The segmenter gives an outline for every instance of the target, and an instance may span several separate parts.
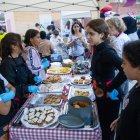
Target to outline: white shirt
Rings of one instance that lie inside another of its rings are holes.
[[[61,37],[58,35],[56,38],[53,34],[50,39],[51,44],[52,42],[53,48],[53,49],[57,49],[57,46],[61,43],[63,43],[63,41]]]
[[[131,40],[132,41],[139,40],[139,36],[138,38],[137,32],[133,32],[135,33],[128,34],[128,35]]]
[[[113,45],[113,48],[117,51],[118,55],[122,58],[122,53],[123,47],[125,43],[131,41],[131,40],[128,35],[122,32],[118,37],[113,37],[113,39],[111,41]]]
[[[6,87],[7,86],[9,82],[0,74],[0,79],[4,81],[4,86]]]

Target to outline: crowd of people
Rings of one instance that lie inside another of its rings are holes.
[[[24,41],[22,43],[21,36],[17,33],[6,33],[0,42],[1,57],[2,59],[0,67],[0,133],[0,140],[7,140],[8,129],[7,126],[15,114],[25,102],[30,94],[40,90],[37,84],[46,79],[45,69],[49,67],[51,61],[51,55],[56,54],[60,55],[57,51],[62,47],[67,46],[65,48],[68,52],[68,58],[74,61],[78,59],[85,60],[86,57],[85,52],[86,49],[90,50],[91,58],[91,65],[90,72],[92,79],[93,86],[96,96],[96,103],[97,103],[99,119],[102,131],[102,139],[105,140],[115,140],[140,140],[140,60],[140,41],[137,34],[136,21],[131,17],[124,17],[123,19],[117,16],[106,19],[102,19],[102,18],[91,20],[84,29],[79,21],[77,20],[72,23],[71,30],[67,32],[68,41],[65,44],[59,33],[56,29],[53,21],[47,28],[48,34],[44,31],[40,31],[40,24],[35,25],[37,29],[28,29],[25,34]],[[125,87],[129,85],[127,80],[134,80],[138,81],[130,91]],[[67,29],[70,29],[68,22]]]

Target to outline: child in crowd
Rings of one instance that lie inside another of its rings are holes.
[[[8,82],[0,73],[0,140],[8,140],[8,136],[7,132],[8,130],[8,126],[7,126],[8,124],[11,120],[14,115],[14,113],[12,109],[12,105],[11,101],[15,96],[15,88],[9,83]]]
[[[137,82],[131,90],[125,96],[123,102],[122,111],[120,117],[113,122],[110,127],[112,131],[116,129],[116,140],[140,140],[140,40],[136,41],[134,41],[129,43],[124,46],[123,51],[123,62],[122,67],[124,72],[128,79],[133,80],[137,80]],[[117,126],[117,130],[116,128]]]
[[[34,74],[37,76],[40,76],[44,81],[46,78],[45,70],[43,70],[49,66],[49,61],[47,59],[42,63],[39,53],[37,49],[39,45],[41,40],[40,39],[40,34],[37,30],[31,29],[27,30],[27,31],[25,35],[25,39],[24,42],[26,46],[25,45],[24,53],[23,51],[22,55],[28,67],[32,72]]]
[[[115,50],[110,46],[108,41],[109,29],[107,23],[102,19],[94,19],[96,20],[91,20],[87,25],[86,32],[87,30],[87,37],[88,41],[92,46],[94,43],[94,53],[92,57],[91,66],[91,74],[93,81],[93,86],[97,97],[96,100],[98,108],[99,117],[100,125],[101,123],[102,135],[102,139],[105,140],[112,140],[113,136],[113,134],[110,130],[110,123],[118,116],[119,110],[120,102],[119,98],[114,96],[119,94],[117,93],[121,93],[119,86],[126,80],[126,78],[121,67],[122,61]],[[115,78],[115,70],[119,71],[118,75]]]

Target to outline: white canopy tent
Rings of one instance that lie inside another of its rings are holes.
[[[95,11],[99,10],[97,1],[95,0],[0,0],[0,10],[1,12],[18,11],[33,11],[37,12],[37,11],[41,12],[56,11],[91,11],[89,10]]]
[[[48,21],[49,21],[49,17],[52,17],[52,20],[56,22],[63,18],[69,18],[83,17],[83,18],[87,17],[98,18],[99,14],[99,6],[102,7],[102,6],[107,4],[106,0],[101,0],[98,4],[97,0],[0,0],[0,12],[5,13],[5,22],[7,30],[8,31],[16,32],[20,33],[24,33],[27,29],[32,28],[33,28],[35,23],[38,22],[42,24],[43,25],[47,25]],[[67,14],[67,11],[68,12],[72,12],[72,10],[74,14]],[[62,12],[65,13],[63,17],[63,15]],[[82,11],[87,11],[85,12]],[[44,17],[45,15],[45,19]],[[42,21],[43,19],[43,23]]]

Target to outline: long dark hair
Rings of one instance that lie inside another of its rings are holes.
[[[38,33],[39,35],[39,31],[38,31],[34,29],[30,29],[26,31],[25,36],[24,42],[27,48],[27,46],[32,46],[31,42],[30,41],[31,38],[34,38]]]
[[[79,32],[81,32],[82,31],[79,23],[78,21],[77,21],[73,23],[71,28],[71,32],[74,36],[75,33],[73,29],[73,27],[76,23],[77,24],[79,25]]]
[[[70,28],[70,21],[68,20],[65,25],[65,29],[67,27],[69,30]]]
[[[13,51],[11,46],[14,45],[16,45],[20,47],[22,51],[23,47],[22,49],[21,38],[21,36],[19,34],[15,33],[14,33],[10,32],[12,33],[7,33],[3,39],[1,41],[1,56],[3,61],[7,56],[8,58],[8,55],[11,55],[12,51]]]

